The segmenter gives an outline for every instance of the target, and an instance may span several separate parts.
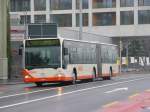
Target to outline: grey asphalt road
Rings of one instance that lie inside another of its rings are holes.
[[[133,75],[127,75],[115,77],[111,80],[107,80],[103,81],[101,80],[93,82],[79,83],[75,85],[68,85],[52,84],[48,84],[42,87],[37,87],[33,84],[29,84],[9,85],[0,85],[0,112],[101,112],[103,108],[104,107],[109,105],[113,103],[114,102],[120,102],[126,100],[131,96],[132,96],[137,93],[140,93],[146,90],[150,90],[150,74],[135,74]],[[142,112],[146,112],[150,109],[147,109]]]

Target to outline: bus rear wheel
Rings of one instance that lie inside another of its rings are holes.
[[[41,82],[37,82],[35,83],[37,87],[41,87],[42,85],[42,83]]]
[[[111,80],[111,76],[106,76],[102,78],[104,79],[102,80]]]
[[[93,67],[93,72],[92,76],[93,74],[92,78],[93,76],[92,81],[95,81],[96,77],[96,69],[97,68]]]

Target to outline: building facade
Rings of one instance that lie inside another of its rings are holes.
[[[82,9],[83,17],[83,27],[84,25],[83,31],[112,37],[123,37],[134,36],[132,37],[141,36],[149,36],[150,34],[149,30],[150,28],[150,0],[82,0],[82,5],[83,11]],[[20,18],[20,24],[32,23],[55,22],[57,23],[59,27],[69,27],[69,28],[78,30],[79,24],[79,0],[11,0],[10,9],[11,10],[10,14],[13,15],[18,15]]]
[[[119,44],[120,39],[123,45],[122,56],[127,57],[131,57],[130,60],[131,64],[131,68],[136,68],[137,64],[140,69],[144,65],[149,68],[150,64],[150,44],[149,46],[150,41],[149,36],[150,38],[150,0],[82,0],[82,11],[79,10],[79,4],[80,0],[10,0],[10,12],[11,18],[12,34],[14,43],[19,43],[22,39],[26,37],[24,30],[26,29],[26,24],[33,23],[47,23],[54,22],[58,24],[59,28],[59,33],[64,36],[73,37],[77,37],[78,33],[74,33],[79,31],[79,14],[81,11],[83,20],[82,21],[83,25],[84,39],[87,37],[94,37],[90,40],[95,40],[95,38],[99,38],[100,41],[108,42],[112,41],[106,37],[112,37],[113,42]],[[15,56],[18,55],[16,59],[21,58],[18,54],[19,50],[13,50],[13,53]],[[19,74],[18,70],[13,73]],[[20,61],[16,64],[13,65],[19,65]],[[128,65],[124,67],[129,67],[129,60]],[[89,38],[86,39],[89,40]]]

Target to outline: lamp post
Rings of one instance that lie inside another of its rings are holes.
[[[28,20],[27,15],[28,8],[26,7],[28,7],[28,3],[26,2],[24,2],[24,12],[25,10],[24,17],[24,26],[25,30],[24,35],[24,39],[25,39],[29,38],[27,36],[27,25],[28,21],[26,20]]]
[[[127,70],[128,72],[129,62],[129,47],[128,49],[129,45],[129,41],[127,41],[126,48],[126,58]]]
[[[79,34],[79,40],[83,40],[82,39],[83,25],[82,20],[83,19],[82,15],[83,17],[82,12],[82,0],[79,0],[79,9],[80,13],[79,18],[79,24],[80,28],[79,31],[80,29]]]
[[[120,43],[119,41],[120,47],[119,51],[120,57],[120,61],[119,68],[119,72],[121,75],[122,63],[122,52],[121,54],[122,50],[122,41],[120,36]]]

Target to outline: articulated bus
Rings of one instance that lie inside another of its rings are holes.
[[[115,45],[111,44],[107,44],[95,42],[91,42],[76,40],[67,39],[59,38],[48,38],[42,39],[28,39],[24,41],[24,50],[23,57],[24,68],[22,72],[24,79],[25,83],[34,83],[38,86],[42,86],[42,83],[52,82],[76,82],[76,80],[81,80],[90,79],[94,80],[98,78],[109,79],[110,79],[112,75],[114,75],[118,74],[119,68],[118,63],[117,65],[118,53],[118,47]]]

